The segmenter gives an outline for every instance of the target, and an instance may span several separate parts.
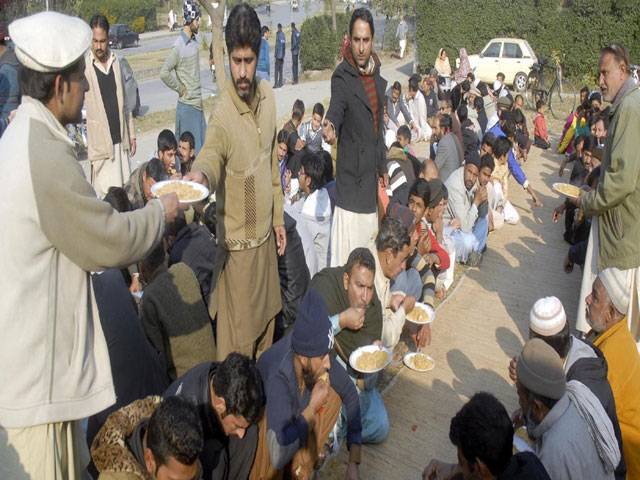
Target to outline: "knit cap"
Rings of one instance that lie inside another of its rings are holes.
[[[190,24],[192,21],[201,16],[200,12],[200,8],[196,0],[184,0],[183,11],[185,24]]]
[[[329,313],[324,300],[315,290],[309,290],[302,299],[297,311],[297,315],[292,334],[292,347],[294,352],[305,357],[321,357],[328,353],[333,347],[334,343],[334,339],[329,318]]]
[[[598,276],[605,288],[610,299],[618,312],[626,314],[628,310],[631,297],[631,278],[629,270],[621,270],[617,268],[611,267],[600,272]]]
[[[539,299],[534,304],[530,312],[530,329],[539,335],[544,336],[552,336],[562,331],[566,324],[566,315],[562,304],[557,297],[552,296]]]
[[[541,339],[535,338],[526,342],[521,354],[518,359],[516,369],[518,381],[528,390],[538,395],[548,398],[558,400],[565,394],[566,388],[566,379],[561,359],[555,350]]]

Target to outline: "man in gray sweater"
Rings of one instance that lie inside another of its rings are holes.
[[[441,181],[446,182],[452,172],[459,168],[463,162],[463,149],[458,139],[452,132],[452,117],[446,113],[436,117],[436,124],[434,125],[433,132],[437,142],[435,162],[439,172],[439,177]]]

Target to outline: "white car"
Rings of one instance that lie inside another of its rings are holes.
[[[479,55],[470,55],[469,60],[476,79],[492,84],[496,79],[496,75],[501,71],[505,76],[505,84],[513,85],[514,91],[523,92],[526,88],[528,75],[532,65],[538,61],[534,51],[526,40],[511,38],[495,38],[488,42]]]

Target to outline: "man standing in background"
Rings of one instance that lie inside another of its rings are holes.
[[[258,78],[263,79],[269,82],[270,80],[270,74],[269,53],[270,49],[268,41],[269,40],[270,30],[266,25],[262,25],[262,36],[258,61],[256,75]]]
[[[108,41],[110,25],[107,18],[100,14],[91,17],[92,41],[91,49],[86,56],[85,75],[89,84],[89,90],[85,96],[85,104],[87,120],[88,157],[91,167],[91,182],[99,198],[103,197],[111,186],[122,187],[128,180],[131,174],[129,155],[135,155],[136,143],[133,116],[126,108],[124,81],[118,58],[109,48]]]
[[[405,17],[402,17],[398,25],[396,32],[396,37],[399,42],[399,57],[400,59],[404,58],[404,54],[406,49],[407,39],[408,26],[405,20]]]
[[[200,69],[199,60],[200,43],[197,35],[200,22],[200,10],[196,0],[184,0],[184,26],[161,70],[160,75],[161,80],[170,88],[178,93],[179,97],[177,101],[175,134],[178,139],[186,131],[192,132],[195,140],[195,152],[197,156],[203,144],[206,128],[201,91]]]
[[[275,54],[275,79],[274,88],[279,88],[283,86],[283,66],[285,54],[286,46],[286,38],[284,33],[282,29],[282,25],[279,23],[277,26],[278,30],[276,35]]]
[[[298,59],[300,48],[300,32],[298,31],[294,22],[291,22],[291,46],[292,62],[292,66],[293,84],[298,84]]]

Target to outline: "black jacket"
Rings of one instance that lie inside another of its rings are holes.
[[[612,423],[620,451],[622,454],[622,438],[616,411],[615,400],[609,383],[607,378],[608,366],[603,354],[597,347],[591,345],[598,358],[580,358],[572,365],[566,375],[567,381],[576,380],[588,387],[591,391],[600,401]],[[626,466],[623,455],[614,473],[616,479],[624,479],[626,476]]]
[[[530,452],[522,452],[513,455],[506,469],[498,476],[498,480],[551,480],[543,465],[536,455]]]
[[[336,67],[331,80],[331,100],[326,117],[335,127],[338,141],[336,166],[337,198],[336,203],[340,208],[357,213],[375,213],[377,208],[377,177],[386,173],[386,168],[383,115],[387,82],[380,75],[379,62],[374,73],[378,102],[378,130],[374,129],[373,111],[357,69],[345,59]]]

